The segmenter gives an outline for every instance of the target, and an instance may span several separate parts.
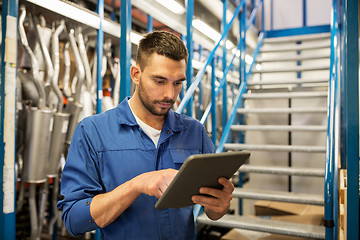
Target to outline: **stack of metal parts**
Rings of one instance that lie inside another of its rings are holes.
[[[327,104],[330,49],[330,34],[314,34],[300,36],[271,38],[265,39],[256,62],[256,69],[253,70],[251,78],[248,82],[247,93],[243,95],[244,99],[244,107],[237,110],[238,114],[244,116],[247,124],[241,125],[233,125],[231,129],[235,137],[241,132],[245,134],[245,143],[226,143],[224,147],[226,151],[250,150],[252,154],[249,164],[240,167],[240,176],[245,173],[250,175],[249,180],[242,188],[236,188],[233,194],[234,198],[245,199],[254,199],[249,201],[253,204],[254,200],[263,200],[324,206],[324,202],[323,187],[326,145]],[[203,214],[198,217],[197,222],[201,224],[232,228],[236,228],[308,238],[325,239],[325,226],[304,224],[271,220],[262,218],[234,215],[226,215],[218,221],[211,221]],[[259,189],[260,185],[265,189]],[[269,189],[275,186],[276,189]]]
[[[29,216],[31,224],[31,239],[40,239],[48,208],[51,208],[51,218],[47,223],[49,227],[49,234],[53,234],[53,227],[59,217],[56,205],[59,193],[59,177],[62,167],[61,159],[65,158],[76,126],[81,119],[94,113],[96,98],[96,78],[92,76],[96,69],[96,54],[92,54],[92,60],[87,59],[90,46],[85,45],[84,37],[80,27],[68,30],[63,20],[52,23],[52,29],[48,28],[45,19],[41,15],[37,16],[27,13],[25,7],[22,5],[19,16],[19,37],[21,48],[21,57],[18,72],[18,90],[17,99],[18,105],[17,136],[17,175],[20,185],[16,208],[18,213],[29,208]],[[103,57],[105,64],[102,69],[103,77],[108,64],[111,68],[114,79],[120,80],[118,76],[118,66],[107,55]],[[107,43],[105,53],[111,52],[111,43]],[[60,58],[60,40],[63,44],[62,60]],[[49,189],[52,189],[51,199],[48,203]],[[70,62],[70,47],[74,62]],[[111,99],[109,108],[113,107],[113,99]],[[63,71],[60,75],[61,63]],[[51,179],[52,187],[48,187]],[[76,70],[71,72],[71,67]],[[68,101],[64,105],[64,99]]]

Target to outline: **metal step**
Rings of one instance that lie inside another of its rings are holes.
[[[315,44],[301,44],[290,46],[287,45],[283,46],[263,46],[260,50],[261,53],[276,52],[281,52],[296,51],[309,50],[326,48],[330,48],[330,41],[325,41],[327,42],[322,42]]]
[[[330,58],[330,55],[328,54],[318,54],[316,55],[302,55],[286,56],[268,57],[258,57],[256,60],[257,63],[268,62],[273,62],[290,61],[298,61],[311,60],[322,59],[326,59]]]
[[[292,113],[327,113],[328,108],[322,108],[318,107],[320,108],[239,108],[237,109],[237,113],[241,114],[242,113],[283,113],[289,114]]]
[[[307,146],[287,145],[268,145],[248,144],[228,143],[224,144],[224,146],[225,150],[233,150],[237,151],[242,150],[266,151],[271,151],[292,152],[297,152],[316,153],[325,153],[326,151],[326,147],[318,146]]]
[[[264,44],[269,43],[276,43],[293,42],[315,40],[319,40],[330,39],[331,35],[330,33],[322,33],[320,34],[312,34],[300,35],[284,37],[265,38],[263,41]]]
[[[328,83],[329,81],[329,79],[291,79],[287,80],[260,80],[262,81],[256,80],[251,80],[247,81],[247,85],[249,86],[264,85],[268,85],[287,84],[297,84],[316,83]]]
[[[275,220],[268,220],[260,218],[254,217],[247,217],[235,215],[225,215],[220,219],[216,221],[210,220],[205,214],[201,214],[197,219],[197,224],[202,224],[223,227],[233,228],[237,228],[270,233],[307,238],[321,239],[325,239],[325,227],[307,224],[294,223]]]
[[[324,196],[322,195],[307,194],[290,192],[278,191],[273,191],[258,189],[235,188],[233,193],[233,197],[249,199],[264,200],[283,202],[296,203],[316,205],[324,206]]]
[[[252,70],[253,75],[254,74],[259,73],[274,73],[293,72],[297,72],[310,71],[314,71],[329,70],[329,65],[325,65],[327,66],[296,66],[292,67],[276,68],[261,69],[257,70],[257,69]]]
[[[230,130],[237,131],[325,131],[327,130],[327,126],[317,125],[309,125],[305,126],[305,125],[300,126],[288,125],[232,125]]]
[[[310,92],[287,92],[267,93],[249,93],[243,94],[243,98],[246,99],[270,99],[289,98],[301,98],[320,97],[327,97],[328,92],[326,91],[314,91]]]
[[[246,165],[242,165],[238,172],[247,173],[254,173],[275,174],[288,175],[297,176],[301,176],[320,177],[324,177],[326,172],[322,169],[306,168],[283,167],[259,166],[256,166],[245,164]]]

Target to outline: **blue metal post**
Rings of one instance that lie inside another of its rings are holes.
[[[101,105],[103,94],[103,80],[101,74],[102,68],[103,48],[103,44],[104,38],[102,24],[104,16],[104,0],[100,0],[98,1],[97,10],[98,15],[99,13],[100,24],[99,29],[97,35],[97,44],[96,48],[97,54],[97,83],[97,100],[96,111],[97,113],[101,113]]]
[[[227,120],[227,82],[225,77],[225,84],[223,85],[222,92],[223,101],[222,110],[222,126],[224,130]],[[227,38],[227,34],[226,34],[223,39],[223,44],[222,49],[223,53],[222,60],[222,67],[223,73],[224,73],[227,66],[226,54],[227,52],[226,46]],[[224,30],[227,24],[226,18],[227,2],[229,1],[225,0],[221,0],[223,1],[223,12],[222,27],[222,31]],[[246,11],[246,7],[245,8],[244,6],[243,11]]]
[[[261,16],[262,23],[261,21],[262,32],[266,31],[265,30],[265,4],[263,1],[262,9],[262,13],[261,11],[262,17]]]
[[[187,79],[187,90],[189,89],[192,83],[193,77],[193,69],[192,65],[193,53],[193,28],[192,23],[194,11],[194,0],[188,0],[187,3],[186,21],[187,25],[187,34],[186,39],[187,39],[186,43],[189,55],[187,65],[186,75]],[[186,114],[189,116],[193,116],[193,96],[191,96],[188,102],[187,106],[187,110]]]
[[[15,131],[16,127],[15,123],[16,103],[16,86],[17,30],[18,6],[18,0],[4,0],[2,3],[2,34],[1,57],[1,100],[0,133],[1,139],[0,156],[0,177],[1,181],[0,188],[0,239],[10,240],[15,240],[15,186],[16,182],[15,175]]]
[[[147,32],[152,32],[153,30],[153,17],[150,15],[148,15],[147,18],[148,19],[147,26]]]
[[[97,34],[97,43],[96,47],[97,55],[97,63],[96,61],[97,67],[97,99],[96,112],[97,114],[101,113],[102,109],[103,86],[103,80],[101,75],[102,69],[103,49],[104,35],[102,26],[104,17],[104,0],[98,0],[97,8],[97,12],[99,16],[100,21],[100,25]],[[96,230],[95,235],[95,240],[99,240],[101,239],[101,235],[100,230]]]
[[[246,70],[246,61],[245,63],[246,49],[246,11],[242,11],[239,16],[239,20],[240,24],[239,23],[240,31],[240,56],[239,60],[240,64],[239,66],[240,84],[244,83],[245,82]],[[243,203],[242,199],[239,199],[239,215],[243,215]],[[242,187],[242,179],[243,175],[241,172],[239,175],[239,183],[238,187]],[[243,140],[243,134],[239,132],[239,139],[242,138]],[[243,117],[239,119],[239,124],[243,124],[242,119],[244,118]],[[248,24],[250,27],[251,21],[250,23],[251,19]]]
[[[346,163],[347,173],[347,239],[359,239],[359,97],[358,93],[359,89],[358,83],[359,77],[358,73],[359,67],[359,52],[358,39],[359,35],[358,30],[358,0],[343,0],[343,18],[343,47],[344,53],[343,66],[343,90],[341,94],[343,97],[343,103],[342,107],[343,111],[343,121],[342,131],[344,131],[343,147],[342,150],[344,153]]]
[[[217,132],[216,124],[217,126],[216,119],[216,95],[215,91],[216,87],[215,83],[216,79],[215,72],[216,71],[215,58],[213,58],[211,62],[212,71],[211,76],[211,100],[212,106],[211,110],[212,136],[212,140],[215,147],[216,147],[216,138]]]
[[[184,97],[184,86],[183,86],[179,94],[180,102]],[[181,38],[185,45],[186,45],[186,36],[182,34],[181,37]]]
[[[131,0],[121,0],[121,7],[120,22],[121,26],[120,49],[120,62],[121,70],[120,93],[120,103],[126,96],[130,96],[131,84],[130,68],[131,52],[131,44],[130,40],[131,26]]]
[[[114,21],[116,20],[116,13],[115,9],[116,11],[115,6],[115,0],[112,0],[111,4],[113,12],[112,10],[111,15],[111,20]]]
[[[307,25],[307,8],[306,10],[307,6],[307,0],[303,0],[303,27],[306,27]]]
[[[200,82],[198,86],[199,88],[198,105],[198,109],[199,115],[198,119],[201,119],[203,113],[202,112],[202,93],[203,95],[202,88],[202,82]],[[203,49],[202,45],[199,45],[199,62],[201,62],[202,58]]]
[[[274,4],[273,0],[271,0],[270,13],[270,19],[271,17],[270,24],[271,22],[270,26],[270,30],[274,30],[273,22],[274,14]]]

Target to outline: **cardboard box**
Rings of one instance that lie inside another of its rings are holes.
[[[324,215],[324,209],[322,206],[318,206],[303,204],[292,203],[280,202],[274,202],[270,201],[260,200],[261,201],[256,201],[255,206],[255,212],[256,216],[274,216],[293,215],[297,215],[301,216],[308,215]]]

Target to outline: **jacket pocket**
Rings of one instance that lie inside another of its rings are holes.
[[[200,151],[196,149],[185,149],[187,150],[179,149],[173,149],[168,151],[170,151],[170,154],[175,165],[179,167],[183,164],[188,157],[195,154],[200,154]]]

